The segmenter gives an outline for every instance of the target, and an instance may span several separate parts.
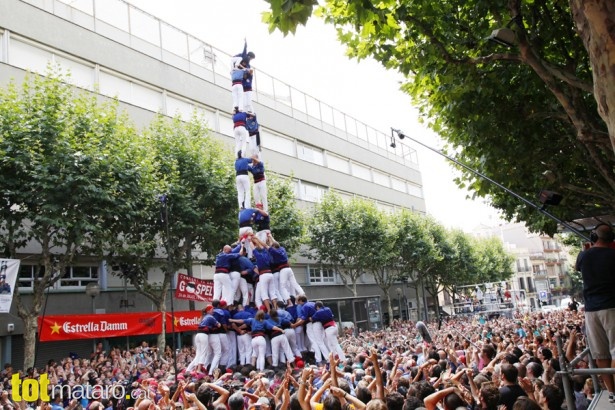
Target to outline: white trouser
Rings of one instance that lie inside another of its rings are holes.
[[[304,328],[303,326],[299,326],[294,329],[296,338],[297,347],[301,352],[306,351],[308,350],[305,344],[305,335]]]
[[[293,353],[289,345],[287,338],[282,334],[271,339],[272,355],[272,366],[278,366],[279,361],[281,352],[286,357],[286,361],[292,363],[294,362],[294,358]]]
[[[238,204],[239,208],[251,208],[250,180],[248,175],[236,175],[236,182],[237,196]]]
[[[298,347],[296,341],[296,335],[295,330],[297,329],[288,328],[284,330],[285,335],[287,339],[292,352],[295,357],[301,357],[301,352]]]
[[[273,277],[273,281],[272,282],[274,290],[274,299],[279,300],[281,300],[280,296],[279,285],[280,272],[278,271],[279,272],[274,272],[272,273]],[[277,305],[275,308],[277,309]]]
[[[290,291],[290,275],[294,276],[292,269],[290,267],[286,267],[281,269],[279,273],[279,294],[281,298],[285,303],[289,301],[291,292]]]
[[[194,338],[194,344],[196,352],[195,357],[191,362],[186,368],[186,371],[190,371],[194,368],[201,364],[205,364],[206,357],[208,346],[208,335],[204,333],[197,333]]]
[[[248,155],[245,151],[245,145],[247,141],[249,144],[249,134],[245,126],[238,126],[233,128],[233,134],[235,141],[235,150],[234,155],[237,156],[238,152],[242,150],[242,157],[249,157],[252,155]]]
[[[306,333],[309,340],[311,344],[311,348],[315,355],[315,361],[320,362],[327,358],[329,352],[327,347],[324,341],[324,331],[322,325],[318,321],[313,323],[308,323],[306,326]]]
[[[251,360],[252,352],[252,339],[250,333],[246,332],[246,333],[237,336],[237,342],[239,354],[239,363],[242,365],[250,364]]]
[[[240,287],[241,277],[241,276],[240,272],[236,271],[231,271],[229,274],[231,282],[232,296],[231,302],[227,300],[228,305],[229,304],[233,304],[231,303],[238,299],[236,299],[236,295]]]
[[[252,338],[252,356],[256,358],[256,368],[260,371],[264,370],[265,366],[266,342],[264,336],[259,336]]]
[[[211,360],[211,364],[209,374],[213,375],[214,370],[218,368],[222,355],[222,348],[220,339],[219,334],[209,334],[208,337],[209,347]]]
[[[227,331],[227,336],[229,343],[229,357],[227,361],[226,366],[228,368],[236,365],[237,363],[238,346],[237,345],[237,333],[234,331]]]
[[[267,238],[270,234],[272,232],[268,229],[263,229],[265,230],[261,230],[256,233],[256,237],[261,241],[265,243],[267,240]]]
[[[245,112],[254,112],[254,109],[252,103],[252,95],[253,91],[243,91],[243,107]]]
[[[290,295],[296,296],[299,295],[305,294],[305,292],[302,288],[297,281],[295,276],[294,273],[290,267],[290,272],[288,272],[289,291]]]
[[[263,203],[263,211],[268,212],[267,188],[266,180],[261,181],[253,184],[253,194],[255,203]]]
[[[218,335],[219,337],[221,348],[221,354],[220,363],[221,365],[226,367],[227,364],[229,360],[230,354],[230,343],[228,337],[226,333],[221,333]]]
[[[249,302],[249,293],[248,284],[245,278],[241,277],[241,273],[240,276],[238,283],[238,288],[236,292],[235,293],[234,299],[238,301],[241,300],[242,304],[242,306],[247,306]]]
[[[248,139],[247,137],[248,144],[247,148],[248,154],[247,156],[251,157],[256,155],[258,159],[261,160],[261,158],[259,150],[257,143],[256,134],[252,135],[248,135]],[[246,157],[246,154],[242,156]]]
[[[232,283],[229,273],[214,273],[214,280],[213,299],[221,300],[225,300],[230,305],[233,301]]]
[[[338,355],[340,361],[345,361],[345,356],[339,344],[338,339],[338,329],[337,325],[334,325],[324,329],[325,335],[325,341],[329,351],[334,353]]]
[[[263,305],[263,301],[266,300],[272,301],[273,298],[275,298],[275,289],[273,283],[273,275],[270,273],[264,273],[259,276],[259,280],[256,286],[255,299],[256,306],[259,307]]]
[[[231,90],[232,92],[233,108],[238,107],[239,110],[242,111],[244,110],[244,97],[243,86],[240,82],[239,84],[232,84]]]
[[[252,227],[248,226],[249,227],[240,227],[239,230],[239,234],[238,232],[239,240],[243,243],[245,250],[246,248],[247,256],[250,260],[251,259],[253,255],[253,245],[251,241],[248,237],[250,234],[254,234]]]

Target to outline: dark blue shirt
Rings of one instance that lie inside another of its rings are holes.
[[[313,315],[316,311],[314,302],[309,302],[309,301],[302,305],[301,306],[301,312],[299,317],[303,320],[307,322]]]
[[[219,326],[219,322],[210,314],[206,314],[202,319],[198,327],[201,331],[202,330],[206,332],[209,332],[218,328]]]
[[[220,252],[216,257],[215,264],[216,272],[218,273],[226,271],[226,273],[230,272],[231,268],[231,261],[238,258],[240,255],[236,253],[230,253]]]
[[[291,315],[293,319],[292,322],[295,322],[298,317],[297,307],[296,305],[292,305],[287,307],[286,308],[286,312],[290,314]]]
[[[278,248],[270,247],[269,250],[270,255],[272,260],[272,264],[278,265],[287,263],[288,262],[288,258],[285,249],[282,247]]]
[[[253,250],[253,255],[256,259],[256,264],[259,270],[259,274],[268,273],[265,271],[270,271],[271,259],[269,253],[267,249],[257,249],[259,248]]]
[[[239,211],[238,216],[239,225],[240,227],[244,227],[251,226],[254,220],[255,215],[259,213],[258,209],[252,208],[246,208]]]
[[[235,127],[241,126],[245,127],[246,126],[247,114],[244,112],[238,112],[233,115],[234,128]]]
[[[315,322],[320,322],[324,324],[334,320],[334,317],[332,312],[329,308],[325,307],[324,307],[312,314],[312,321]]]
[[[250,165],[252,161],[251,158],[237,158],[235,161],[235,169],[237,174],[242,174],[247,175],[248,171],[250,171]]]
[[[222,325],[226,325],[230,322],[228,322],[228,318],[230,318],[230,314],[227,318],[228,311],[224,310],[226,309],[215,308],[213,311],[213,315],[216,320]]]
[[[247,319],[254,318],[254,314],[251,312],[244,310],[240,311],[237,311],[233,314],[232,318],[235,319],[239,319],[243,320]]]
[[[269,215],[264,215],[260,212],[255,215],[254,220],[255,223],[257,228],[257,231],[268,230],[270,229],[270,219]]]

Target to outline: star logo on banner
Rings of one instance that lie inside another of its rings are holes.
[[[177,327],[179,326],[179,318],[175,317],[174,318],[174,326]]]
[[[60,328],[62,327],[58,325],[57,322],[54,322],[54,325],[51,326],[52,332],[51,330],[51,334],[57,333],[58,335]]]

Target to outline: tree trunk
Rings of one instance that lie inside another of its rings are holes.
[[[21,318],[24,323],[24,332],[23,336],[24,340],[24,358],[23,367],[24,371],[30,367],[34,367],[35,363],[36,352],[37,332],[37,322],[38,316],[36,313],[21,317]]]
[[[392,304],[390,296],[390,293],[386,290],[383,289],[384,293],[384,296],[387,303],[388,314],[389,318],[389,325],[391,325],[392,324],[394,315],[393,314]]]
[[[613,148],[615,151],[615,2],[611,0],[570,0],[570,7],[577,30],[589,55],[593,75],[594,95],[597,102],[599,114],[607,125],[610,139]]]
[[[163,301],[161,301],[160,305],[157,305],[157,309],[162,315],[162,328],[161,332],[158,336],[157,341],[158,352],[162,355],[165,350],[166,346],[166,304],[163,302],[166,297],[162,297]]]

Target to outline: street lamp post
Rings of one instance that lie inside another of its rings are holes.
[[[91,297],[92,305],[92,313],[95,314],[96,312],[95,301],[96,297],[100,295],[101,290],[100,285],[96,282],[91,282],[86,286],[85,291],[87,296]],[[93,352],[97,351],[96,350],[96,339],[93,339]]]

